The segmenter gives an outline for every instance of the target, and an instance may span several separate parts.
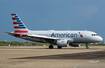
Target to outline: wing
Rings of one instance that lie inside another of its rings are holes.
[[[9,32],[4,32],[7,33],[10,35],[20,38],[27,40],[37,42],[48,43],[57,42],[55,41],[61,38],[50,37],[38,35],[32,35],[19,33]]]

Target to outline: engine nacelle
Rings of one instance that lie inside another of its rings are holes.
[[[60,40],[57,40],[57,45],[62,47],[66,47],[70,45],[69,44],[68,40],[64,39]]]
[[[79,47],[81,45],[77,43],[71,43],[70,46],[75,47]]]

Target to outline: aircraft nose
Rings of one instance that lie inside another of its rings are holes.
[[[103,38],[99,36],[98,40],[99,40],[100,43],[103,39]]]

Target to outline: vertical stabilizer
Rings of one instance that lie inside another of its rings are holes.
[[[17,14],[11,14],[12,16],[13,23],[14,27],[14,31],[15,29],[14,33],[28,33],[28,29],[22,21]]]

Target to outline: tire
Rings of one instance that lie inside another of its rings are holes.
[[[58,49],[62,49],[62,47],[60,46],[58,46]]]
[[[53,45],[51,45],[50,44],[49,49],[53,49]]]

